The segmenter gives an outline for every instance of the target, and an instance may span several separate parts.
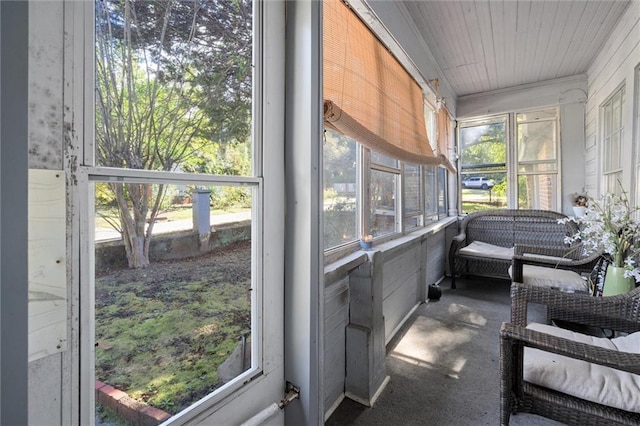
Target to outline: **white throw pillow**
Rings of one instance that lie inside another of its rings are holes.
[[[630,373],[578,360],[532,348],[525,348],[524,357],[524,380],[528,382],[574,396],[582,399],[632,412],[640,413],[640,375]],[[575,341],[614,350],[632,353],[640,353],[640,332],[634,333],[627,336],[610,339],[593,337],[545,324],[532,323],[527,328]]]

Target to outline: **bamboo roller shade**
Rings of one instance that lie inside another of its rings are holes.
[[[359,18],[340,0],[325,0],[323,4],[323,35],[324,55],[323,64],[324,116],[325,124],[354,139],[373,150],[408,162],[422,164],[443,164],[443,156],[435,156],[427,138],[424,116],[423,92],[419,85]]]
[[[449,128],[450,118],[446,108],[440,108],[437,117],[437,131],[438,139],[437,144],[440,157],[443,158],[442,164],[453,173],[455,173],[456,169],[446,156],[450,138],[450,126]]]

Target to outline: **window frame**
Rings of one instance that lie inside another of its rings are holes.
[[[515,198],[516,208],[520,208],[519,198],[520,196],[519,189],[520,176],[535,176],[554,175],[555,179],[554,193],[552,196],[553,203],[551,210],[558,211],[560,204],[560,170],[559,163],[560,149],[559,110],[556,106],[548,108],[514,112],[514,140],[513,144],[515,153],[513,157],[516,164],[514,168],[515,176]],[[519,155],[519,127],[521,124],[542,123],[554,123],[555,152],[553,160],[535,160],[521,161],[518,159]],[[518,121],[518,115],[534,114],[539,112],[550,111],[555,111],[555,117],[542,118],[533,120]],[[521,171],[519,167],[524,166],[539,165],[544,164],[553,165],[552,169],[543,171]]]
[[[512,113],[505,113],[496,115],[477,117],[465,120],[459,120],[456,129],[457,139],[456,137],[457,150],[460,158],[458,170],[458,197],[457,204],[459,212],[465,213],[462,208],[462,181],[469,175],[475,175],[482,172],[481,167],[473,167],[471,171],[465,172],[463,162],[462,164],[463,152],[460,134],[462,130],[466,128],[504,123],[505,145],[505,162],[493,164],[485,167],[503,167],[496,170],[487,170],[486,173],[504,173],[507,184],[507,206],[512,205],[513,197],[511,190],[513,178],[511,177],[509,164],[514,156],[513,150],[510,143],[510,136],[513,126],[512,122],[513,120]]]
[[[424,226],[424,208],[425,204],[424,177],[424,166],[403,162],[401,163],[402,172],[402,202],[402,210],[403,232],[406,233]],[[417,169],[417,187],[412,195],[417,197],[417,209],[412,211],[407,211],[407,201],[409,198],[409,179],[407,176],[407,166]],[[410,226],[409,222],[414,219],[416,220],[416,226]]]
[[[366,184],[370,191],[373,171],[394,176],[395,180],[394,185],[395,194],[394,201],[394,227],[393,231],[377,236],[372,234],[374,241],[379,242],[386,241],[393,238],[402,233],[403,225],[403,180],[403,162],[397,159],[381,154],[376,153],[365,147],[364,149],[365,155],[369,157],[369,165]],[[387,165],[374,162],[374,153],[397,162],[395,166]],[[367,223],[367,226],[362,228],[367,236],[371,231],[371,223]],[[371,193],[366,200],[368,211],[370,214],[371,208]],[[369,213],[362,218],[368,222]]]
[[[601,168],[601,193],[606,192],[617,194],[622,190],[617,183],[617,181],[622,182],[623,166],[623,154],[622,150],[623,146],[624,128],[624,108],[626,92],[626,84],[623,82],[613,90],[611,94],[605,99],[600,106],[600,138],[601,146],[600,150],[601,156],[600,164]],[[617,162],[613,159],[611,150],[616,147],[612,146],[611,139],[616,136],[618,140],[617,145]],[[619,109],[618,115],[619,123],[613,123],[614,103],[618,103]]]
[[[638,64],[635,69],[635,83],[634,114],[633,145],[635,152],[633,153],[635,161],[635,168],[632,168],[632,177],[631,181],[632,185],[631,191],[632,197],[631,201],[632,205],[640,205],[640,184],[637,179],[640,179],[640,64]],[[636,212],[636,218],[640,220],[640,212]]]
[[[561,162],[562,142],[560,128],[560,111],[558,106],[544,108],[535,108],[506,112],[502,114],[474,117],[458,121],[457,130],[457,148],[461,159],[463,155],[460,133],[463,128],[494,124],[504,121],[505,129],[505,158],[504,169],[487,171],[487,173],[504,173],[507,184],[506,198],[507,202],[507,208],[514,209],[519,209],[519,203],[518,184],[520,176],[541,175],[555,174],[556,178],[555,192],[552,197],[554,201],[556,211],[560,206],[562,171],[560,167]],[[517,115],[522,114],[533,114],[547,110],[555,110],[555,118],[548,118],[532,121],[525,121],[528,123],[533,122],[554,121],[556,142],[555,151],[555,160],[548,160],[519,162],[518,157],[518,126]],[[555,164],[555,171],[533,172],[519,172],[520,164]],[[457,203],[459,211],[462,212],[462,181],[466,175],[477,175],[478,171],[464,172],[462,163],[460,163],[458,174],[458,198]]]
[[[65,59],[65,68],[68,72],[69,109],[75,112],[75,127],[81,130],[70,144],[79,154],[73,176],[77,181],[74,187],[75,211],[79,224],[73,235],[78,265],[78,288],[73,291],[79,303],[75,309],[77,336],[73,373],[80,388],[76,407],[80,424],[93,424],[95,417],[95,381],[94,254],[94,182],[107,182],[167,184],[238,185],[253,188],[252,216],[251,303],[252,360],[250,368],[225,385],[172,416],[167,424],[183,424],[197,416],[208,416],[216,412],[233,419],[239,415],[235,402],[253,393],[282,386],[282,363],[264,361],[283,359],[283,331],[273,343],[264,339],[275,334],[265,330],[282,329],[282,309],[277,309],[277,303],[284,304],[284,278],[282,268],[284,245],[284,197],[282,190],[284,183],[284,126],[279,124],[284,110],[284,81],[282,77],[284,60],[284,17],[284,4],[253,1],[253,58],[252,133],[251,137],[252,165],[250,175],[228,176],[104,167],[96,167],[94,130],[95,84],[95,2],[75,2],[66,12],[71,36],[69,54]],[[267,50],[276,59],[273,66],[266,67]],[[265,253],[270,253],[271,265],[264,262]],[[269,199],[274,204],[265,210],[265,199]],[[274,307],[268,312],[264,309],[268,306]],[[262,149],[269,142],[269,150]],[[265,227],[267,221],[274,226]]]
[[[359,248],[359,239],[369,234],[370,224],[370,187],[372,171],[392,174],[396,177],[395,228],[393,232],[378,236],[373,236],[373,240],[379,244],[422,229],[430,223],[448,217],[448,170],[442,166],[430,165],[420,165],[406,162],[386,156],[383,156],[397,162],[395,166],[386,165],[372,160],[372,151],[354,139],[357,146],[357,189],[356,193],[357,201],[357,239],[330,247],[323,247],[325,259],[325,263],[329,263]],[[407,212],[405,206],[408,191],[406,174],[407,164],[419,168],[418,187],[419,209],[411,212]],[[416,217],[417,226],[409,226],[407,222]],[[429,198],[433,208],[428,210]],[[439,197],[439,191],[443,192],[443,197]],[[433,182],[428,182],[430,176]]]

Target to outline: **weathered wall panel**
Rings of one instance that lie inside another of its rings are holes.
[[[29,168],[63,170],[63,140],[62,136],[63,90],[63,2],[54,0],[45,2],[30,2],[29,11]],[[69,401],[63,394],[63,377],[68,377],[62,370],[64,352],[39,359],[29,364],[29,422],[33,425],[52,425],[61,424],[64,401]]]
[[[29,364],[29,424],[35,426],[56,426],[66,424],[62,421],[61,414],[61,407],[62,396],[60,390],[60,383],[61,377],[59,373],[61,369],[61,355],[57,354],[43,358]]]
[[[420,244],[407,245],[405,250],[399,254],[389,259],[385,259],[383,266],[383,311],[385,323],[385,341],[388,342],[406,316],[420,301],[420,281],[422,265],[420,257],[422,252]]]
[[[28,237],[29,255],[29,362],[67,350],[67,288],[66,265],[66,226],[65,181],[63,172],[52,170],[29,170],[29,211],[28,215],[29,221]]]
[[[34,168],[62,170],[63,166],[62,120],[63,110],[62,106],[63,50],[63,6],[61,1],[30,2],[29,72],[29,167]]]
[[[402,325],[403,321],[407,316],[420,302],[419,298],[420,294],[419,287],[420,269],[418,268],[411,277],[406,280],[402,286],[398,286],[395,291],[390,294],[384,299],[383,306],[385,325],[385,342],[388,343]]]
[[[349,319],[349,277],[347,275],[340,280],[325,287],[325,311],[324,334],[325,343],[324,352],[324,362],[326,367],[324,374],[324,407],[325,413],[333,407],[335,403],[341,400],[344,394],[345,380],[345,359],[346,355],[345,340],[345,332]]]
[[[445,232],[442,231],[430,236],[427,240],[427,259],[425,260],[427,269],[426,274],[427,284],[439,282],[445,273],[446,252],[445,241]]]
[[[386,299],[392,293],[396,291],[399,287],[404,286],[409,279],[420,269],[420,247],[418,243],[414,245],[407,247],[407,249],[398,255],[392,258],[384,260],[383,279],[383,298]]]

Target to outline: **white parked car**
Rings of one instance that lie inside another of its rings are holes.
[[[493,179],[489,179],[485,177],[468,177],[462,181],[462,188],[480,189],[484,189],[484,190],[492,188],[495,184],[495,181]]]

